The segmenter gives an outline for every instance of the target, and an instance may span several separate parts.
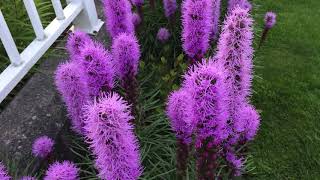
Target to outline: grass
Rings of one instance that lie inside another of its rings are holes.
[[[319,121],[320,97],[320,69],[320,34],[317,32],[320,28],[319,20],[320,16],[318,7],[320,7],[320,1],[316,0],[311,0],[307,1],[303,0],[280,1],[264,0],[254,0],[254,3],[262,5],[253,13],[257,15],[259,24],[262,24],[263,14],[269,10],[275,11],[278,15],[278,22],[274,29],[272,29],[264,45],[255,54],[256,58],[263,67],[256,70],[259,75],[263,78],[262,84],[255,84],[254,88],[257,93],[254,97],[254,103],[258,108],[262,110],[262,125],[258,136],[252,146],[252,151],[256,168],[254,179],[320,179],[320,125]]]

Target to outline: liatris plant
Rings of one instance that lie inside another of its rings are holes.
[[[219,28],[220,14],[221,4],[221,0],[212,0],[213,2],[213,7],[212,28],[211,37],[214,41],[218,36]]]
[[[265,14],[264,23],[265,23],[264,26],[264,30],[262,35],[261,38],[259,45],[259,49],[265,40],[267,35],[268,31],[273,28],[273,27],[276,23],[276,14],[273,12],[268,12]]]
[[[224,70],[224,78],[227,85],[228,93],[228,111],[230,116],[229,123],[230,137],[224,147],[224,151],[229,153],[227,160],[234,160],[230,162],[231,166],[236,165],[238,166],[233,166],[235,175],[239,175],[242,167],[238,165],[239,158],[236,163],[234,163],[236,158],[235,154],[230,158],[233,151],[232,147],[238,143],[240,135],[236,130],[235,125],[242,123],[243,118],[239,111],[246,102],[246,98],[251,94],[250,87],[251,89],[252,71],[252,55],[253,51],[252,46],[252,40],[253,36],[252,29],[252,23],[253,21],[248,12],[248,9],[243,9],[238,6],[228,15],[225,21],[218,45],[218,52],[216,58],[218,63]]]
[[[19,180],[37,180],[35,177],[27,176],[23,177]]]
[[[99,178],[107,180],[117,180],[121,179],[132,180],[137,180],[142,172],[139,154],[139,150],[137,140],[133,132],[133,127],[129,122],[134,118],[130,114],[130,108],[122,98],[117,94],[107,94],[102,96],[92,104],[87,106],[85,110],[86,114],[85,119],[85,127],[87,134],[87,138],[94,155],[96,156],[95,165],[99,172]]]
[[[81,52],[82,49],[88,45],[90,45],[92,44],[92,40],[91,40],[90,36],[83,32],[78,30],[73,33],[70,34],[67,41],[67,50],[69,53],[71,61],[72,60],[76,59],[80,56]]]
[[[88,83],[86,76],[83,75],[84,73],[83,67],[79,63],[75,62],[68,62],[58,66],[55,75],[55,82],[58,90],[62,96],[65,103],[66,103],[69,116],[71,118],[72,126],[73,130],[74,130],[80,134],[84,134],[83,133],[82,109],[83,105],[87,103],[90,99],[88,86],[87,81]]]
[[[114,60],[115,67],[118,75],[121,81],[122,86],[124,89],[126,94],[126,98],[129,103],[132,104],[132,111],[135,115],[138,95],[138,83],[136,77],[138,70],[140,54],[140,48],[138,42],[136,38],[133,34],[121,33],[118,37],[114,39],[112,46],[112,52]]]
[[[139,15],[140,14],[134,13],[132,15],[132,19],[133,23],[136,28],[137,30],[137,28],[140,24],[141,23],[141,19]]]
[[[189,70],[185,76],[184,75],[185,80],[183,84],[183,88],[186,88],[188,92],[194,100],[195,118],[197,125],[195,130],[196,136],[195,143],[197,163],[197,173],[198,179],[214,179],[216,172],[218,151],[223,141],[228,137],[227,124],[228,116],[226,98],[226,89],[222,70],[216,64],[203,62],[202,64],[198,64]]]
[[[113,65],[112,60],[112,56],[110,52],[104,48],[102,44],[96,42],[91,45],[84,48],[82,51],[81,57],[79,59],[80,64],[83,66],[84,71],[83,71],[87,78],[89,90],[89,93],[92,98],[96,97],[102,92],[108,92],[112,90],[114,85],[114,78],[115,74]]]
[[[55,164],[50,165],[48,169],[45,174],[44,180],[79,180],[79,171],[80,169],[76,167],[76,165],[71,162],[67,161],[63,161],[62,163],[58,162],[53,163]]]
[[[193,99],[188,92],[184,89],[180,89],[180,90],[172,92],[168,99],[166,111],[169,118],[172,129],[175,131],[177,139],[177,179],[186,179],[186,173],[188,162],[189,151],[191,150],[192,136],[194,129],[196,125],[193,108],[195,104]]]
[[[247,0],[229,0],[228,3],[228,13],[231,13],[232,10],[238,6],[243,9],[248,9],[250,11],[252,10],[252,6],[250,2]]]
[[[4,165],[0,162],[0,179],[3,180],[10,180],[13,179],[9,176],[7,171]]]
[[[128,0],[104,0],[104,8],[106,20],[106,27],[111,37],[114,38],[121,33],[134,33],[134,26],[132,21],[132,17],[131,6]]]
[[[213,13],[212,4],[212,0],[184,0],[182,6],[182,27],[183,25],[182,34],[182,40],[183,44],[182,44],[184,52],[187,54],[191,62],[196,62],[201,60],[206,52],[209,46],[209,37],[212,30],[212,17]]]
[[[165,42],[169,39],[170,35],[170,31],[169,33],[168,29],[164,28],[160,28],[157,34],[157,38],[160,42],[164,43]]]
[[[32,146],[32,152],[35,157],[38,157],[43,159],[47,158],[51,154],[53,150],[54,142],[52,139],[47,136],[42,136],[38,138],[34,141],[34,142]]]

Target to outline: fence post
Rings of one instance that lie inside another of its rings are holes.
[[[73,22],[75,29],[79,29],[85,32],[90,34],[94,34],[98,32],[102,26],[103,25],[103,21],[98,18],[97,11],[94,0],[68,0],[69,2],[72,1],[82,1],[83,9],[81,13],[79,15]]]

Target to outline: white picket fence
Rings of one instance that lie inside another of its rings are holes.
[[[28,72],[32,67],[44,54],[65,30],[73,23],[75,29],[79,29],[85,32],[92,34],[99,31],[103,24],[103,23],[98,17],[94,0],[67,0],[67,5],[63,10],[60,0],[51,0],[55,11],[56,17],[44,30],[40,18],[33,0],[23,0],[26,9],[35,33],[36,34],[36,38],[25,50],[20,54],[10,32],[0,8],[0,38],[9,57],[11,63],[0,75],[0,104],[3,100],[21,80]]]

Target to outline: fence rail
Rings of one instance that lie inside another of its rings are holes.
[[[56,17],[44,30],[40,18],[33,0],[23,0],[26,9],[36,36],[36,39],[32,41],[30,45],[20,54],[14,41],[4,17],[0,8],[0,37],[11,63],[0,75],[0,104],[5,98],[27,73],[32,67],[44,54],[65,30],[73,23],[75,29],[79,29],[87,33],[91,33],[92,34],[99,31],[103,24],[103,22],[98,18],[94,0],[67,0],[68,4],[63,10],[60,0],[51,0],[56,16]]]

